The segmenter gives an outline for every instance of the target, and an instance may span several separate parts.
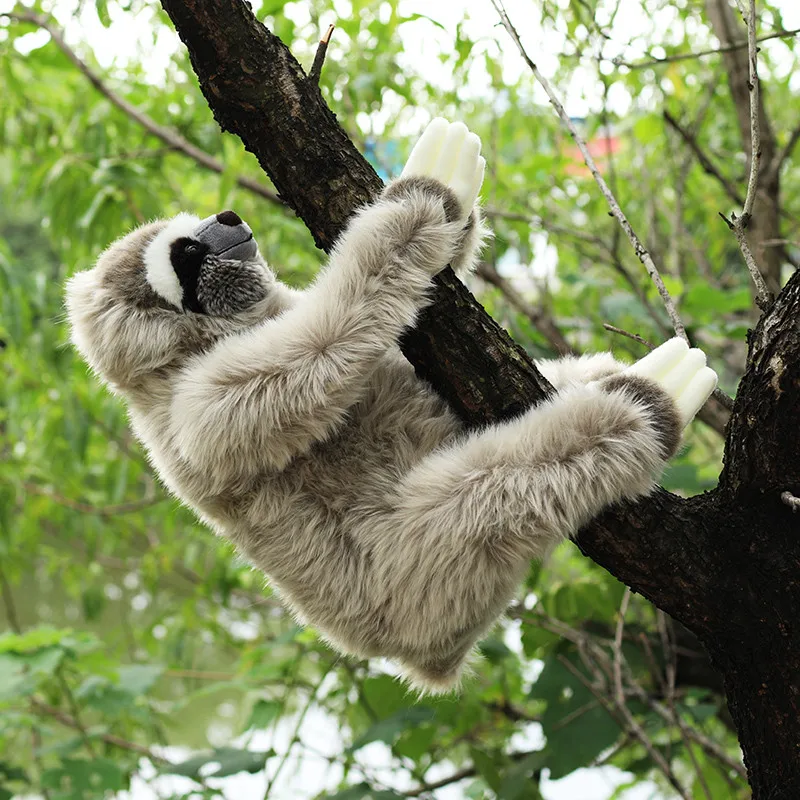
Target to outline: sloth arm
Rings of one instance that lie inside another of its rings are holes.
[[[315,442],[326,440],[343,420],[349,408],[362,397],[373,369],[405,328],[413,325],[418,310],[425,304],[431,276],[442,269],[459,250],[464,222],[452,222],[442,190],[406,178],[390,186],[378,202],[360,211],[336,246],[328,264],[294,309],[245,332],[220,341],[211,351],[197,358],[176,381],[170,415],[171,438],[181,457],[214,481],[251,474],[264,469],[282,469],[297,455],[308,451]]]

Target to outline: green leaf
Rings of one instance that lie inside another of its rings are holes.
[[[125,773],[113,762],[103,758],[96,757],[90,760],[64,758],[59,766],[44,771],[41,782],[44,788],[60,790],[56,797],[60,800],[92,800],[98,797],[103,797],[108,791],[122,791],[126,786]]]
[[[383,719],[404,708],[412,707],[416,702],[415,698],[401,682],[386,674],[369,678],[363,682],[362,692],[367,705],[374,710],[379,719]]]
[[[430,708],[422,706],[417,706],[397,711],[391,716],[374,724],[348,748],[348,752],[354,752],[367,744],[376,741],[382,741],[388,744],[392,744],[402,731],[417,725],[429,722],[434,718],[435,712]]]
[[[374,790],[367,783],[363,783],[346,788],[334,794],[325,795],[326,800],[400,800],[405,796],[390,790]]]
[[[484,779],[486,783],[493,791],[498,792],[502,783],[502,779],[499,766],[493,758],[483,750],[474,747],[470,749],[470,756],[475,767],[479,775]]]
[[[512,651],[499,639],[495,637],[490,637],[479,642],[479,649],[482,655],[490,662],[494,664],[498,664],[513,655]]]
[[[272,700],[259,699],[253,706],[248,720],[244,728],[245,731],[250,729],[261,730],[266,729],[280,714],[283,707],[282,703]]]
[[[64,639],[72,635],[72,629],[57,629],[46,626],[40,626],[22,634],[8,633],[0,636],[0,653],[7,652],[25,653],[54,645],[61,644]]]
[[[541,797],[538,786],[538,779],[533,775],[544,766],[545,758],[543,752],[537,752],[531,754],[515,765],[507,771],[497,792],[497,800],[536,800]]]
[[[531,692],[531,698],[547,701],[547,707],[541,718],[543,732],[547,738],[546,755],[546,765],[550,771],[551,779],[556,780],[588,764],[601,752],[615,743],[621,732],[619,726],[580,679],[560,661],[556,653],[546,659],[544,668]],[[581,661],[574,653],[564,656],[573,666],[573,670],[582,671]]]
[[[162,674],[164,670],[163,665],[152,664],[148,665],[142,664],[137,664],[120,667],[118,671],[118,684],[121,689],[130,695],[137,696],[146,693],[155,683]]]
[[[111,24],[111,20],[108,9],[108,0],[96,0],[96,10],[101,23],[104,28],[109,28]]]
[[[416,762],[426,754],[430,752],[436,738],[438,730],[437,726],[429,725],[416,727],[402,732],[394,744],[394,752],[401,756],[404,756]]]
[[[14,766],[5,761],[0,761],[0,774],[6,781],[18,781],[27,783],[31,782],[25,770],[19,767]]]
[[[260,752],[225,747],[198,754],[191,758],[177,764],[162,766],[160,772],[167,774],[179,775],[198,779],[202,768],[205,777],[214,777],[221,778],[242,772],[255,773],[263,770],[267,760],[274,754],[273,750]],[[208,764],[215,765],[213,769],[203,769]]]
[[[0,700],[8,700],[25,696],[33,693],[43,679],[52,675],[61,663],[65,652],[59,647],[51,647],[32,653],[21,654],[15,653],[0,653]]]

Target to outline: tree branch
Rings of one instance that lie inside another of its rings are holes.
[[[75,53],[65,40],[58,26],[47,16],[28,11],[6,12],[4,15],[15,20],[32,24],[48,32],[56,45],[73,64],[105,98],[148,132],[162,141],[171,149],[184,154],[205,168],[219,174],[225,173],[225,164],[197,147],[175,131],[159,124],[135,106],[113,91],[93,69]],[[279,196],[273,191],[259,182],[244,176],[236,176],[236,183],[241,187],[271,202],[283,205]]]
[[[335,28],[335,24],[330,24],[325,34],[321,37],[308,78],[315,83],[319,84],[321,73],[330,39]]]
[[[114,747],[138,754],[147,758],[155,764],[170,764],[169,760],[159,755],[152,750],[146,747],[112,734],[102,733],[98,737],[106,743]],[[52,718],[65,726],[80,732],[83,726],[76,719],[62,710],[34,698],[31,702],[31,707],[35,712]]]
[[[635,62],[628,62],[618,57],[610,59],[615,66],[627,68],[633,70],[646,68],[688,60],[700,58],[711,55],[717,55],[743,49],[748,48],[748,41],[742,41],[720,47],[706,50],[679,54]],[[790,38],[800,34],[800,28],[791,30],[781,30],[760,36],[756,39],[758,43],[777,38]]]
[[[768,165],[775,163],[776,141],[758,84],[756,30],[757,19],[754,0],[736,0],[742,9],[746,1],[751,9],[746,12],[748,49],[745,53],[738,49],[723,52],[723,58],[743,148],[748,159],[749,169],[748,190],[742,215],[729,220],[755,285],[757,302],[762,308],[780,289],[783,254],[776,248],[765,248],[762,242],[780,237],[779,218],[781,214],[779,174],[766,173],[759,178],[759,165],[762,159]],[[705,0],[706,11],[714,32],[724,46],[741,37],[739,23],[727,0]]]
[[[486,262],[480,262],[475,273],[485,281],[498,289],[512,307],[528,318],[533,325],[559,355],[576,354],[576,350],[571,346],[551,317],[546,314],[542,308],[537,308],[530,303],[490,264]]]
[[[747,191],[742,213],[731,218],[731,226],[734,233],[756,289],[756,302],[763,311],[773,299],[766,285],[761,270],[756,263],[747,241],[745,232],[751,220],[758,187],[759,172],[762,153],[759,111],[760,105],[759,82],[757,66],[757,56],[756,33],[757,19],[755,9],[755,0],[749,0],[749,7],[746,12],[743,0],[737,0],[737,4],[746,22],[748,34],[748,43],[750,131],[750,167]]]
[[[696,136],[681,125],[678,121],[666,108],[662,114],[666,123],[676,131],[695,155],[704,172],[717,180],[731,199],[739,205],[744,204],[744,198],[740,193],[733,182],[726,178],[701,148]]]

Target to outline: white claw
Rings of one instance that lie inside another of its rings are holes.
[[[445,137],[439,158],[432,171],[431,176],[449,185],[459,164],[460,155],[469,131],[463,123],[458,122],[450,125]]]
[[[450,125],[444,118],[439,117],[431,121],[414,147],[402,173],[402,177],[429,175],[436,164],[442,149],[443,144]]]
[[[678,396],[700,370],[706,366],[706,358],[704,353],[696,347],[689,350],[681,360],[662,378],[658,381],[667,392],[674,396]]]
[[[684,340],[678,337],[674,337],[658,347],[646,356],[624,371],[628,374],[632,374],[658,381],[680,362],[690,349]]]
[[[678,397],[676,403],[684,428],[694,418],[716,387],[718,381],[717,374],[710,367],[702,367],[694,376]]]
[[[477,200],[484,178],[486,163],[485,158],[479,156],[472,178],[472,183],[468,194],[464,203],[462,203],[462,208],[471,209],[475,204]]]

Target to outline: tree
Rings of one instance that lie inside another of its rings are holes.
[[[580,533],[578,544],[588,556],[684,625],[701,640],[724,677],[730,710],[742,743],[754,797],[795,797],[800,789],[796,695],[799,658],[793,635],[797,596],[791,572],[799,527],[791,505],[800,488],[796,462],[798,427],[792,424],[798,403],[798,280],[795,274],[763,314],[750,338],[748,362],[727,432],[725,466],[715,491],[685,500],[662,491],[634,507],[611,511]],[[655,765],[679,794],[690,796],[659,735],[671,730],[696,774],[696,796],[739,791],[735,783],[718,790],[704,767],[705,758],[722,764],[721,780],[735,780],[736,764],[719,744],[685,720],[700,707],[675,692],[679,660],[662,616],[652,639],[650,626],[625,623],[630,596],[619,596],[620,613],[594,631],[576,630],[543,616],[537,628],[564,635],[573,646],[560,653],[530,636],[526,655],[545,655],[544,670],[532,690],[532,700],[547,700],[542,721],[548,748],[506,757],[499,748],[491,756],[473,746],[463,778],[478,773],[499,796],[511,796],[545,765],[557,776],[576,767],[564,757],[559,730],[575,737],[574,719],[594,734],[586,760],[621,740],[622,763],[630,768],[634,741],[648,770]],[[283,200],[303,218],[320,246],[329,247],[354,208],[378,189],[381,183],[331,115],[314,80],[308,78],[278,38],[261,26],[243,4],[163,2],[186,44],[206,98],[223,128],[238,133],[266,170]],[[527,356],[494,326],[451,274],[438,280],[436,304],[402,345],[413,362],[470,424],[501,419],[542,398],[548,389]],[[798,136],[792,133],[779,148],[762,104],[762,161],[766,164],[748,233],[769,290],[779,289],[781,265],[794,257],[778,223],[793,212],[781,204],[779,178]],[[444,704],[426,710],[401,701],[375,712],[376,677],[360,682],[365,711],[375,724],[355,744],[379,738],[392,742],[395,753],[418,761],[408,751],[410,723],[445,719]],[[719,32],[737,118],[741,120],[751,92],[741,80],[744,32],[731,34],[735,22],[726,3],[709,2],[708,18]],[[61,660],[82,653],[68,638],[46,640],[14,637],[7,649],[16,665],[57,651],[53,669],[60,676]],[[664,685],[643,686],[626,645],[633,639],[653,661],[655,648],[667,661]],[[670,124],[701,158],[700,163],[739,203],[739,191],[708,158],[694,131],[670,115]],[[606,254],[663,333],[666,324],[629,270],[616,240]],[[524,308],[528,321],[556,350],[571,346],[546,308]],[[533,718],[501,692],[499,700],[481,698],[479,714],[496,713],[512,724]],[[483,648],[500,673],[507,669],[509,655],[500,641],[488,641]],[[244,759],[244,768],[260,769],[268,755],[216,754],[225,771],[229,759]],[[482,271],[519,308],[520,299],[490,263]],[[711,267],[707,289],[717,304],[733,301]],[[150,132],[200,161],[174,132],[150,125]],[[64,712],[33,697],[30,708],[65,723]],[[65,719],[83,735],[89,753],[92,740],[74,709]],[[740,328],[750,299],[743,305],[740,284],[732,310]],[[27,19],[60,35],[47,19],[19,11],[16,19]],[[279,713],[268,699],[255,706],[265,721]],[[717,405],[705,417],[719,430],[726,412]],[[602,237],[578,231],[595,248],[604,246]],[[422,772],[415,773],[422,791],[433,788]],[[707,676],[688,685],[716,689]],[[747,150],[750,113],[740,131]],[[648,718],[660,720],[655,736],[648,728]],[[521,606],[515,613],[529,623],[532,617]],[[686,161],[683,180],[688,195],[687,174],[694,161]],[[777,731],[766,743],[764,729]],[[678,267],[671,278],[687,275]]]

